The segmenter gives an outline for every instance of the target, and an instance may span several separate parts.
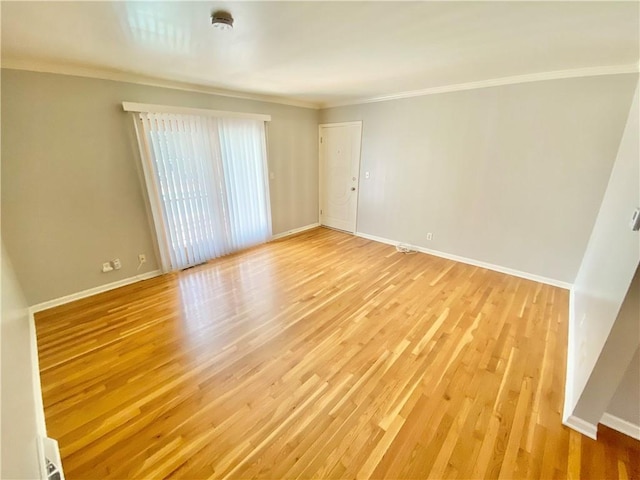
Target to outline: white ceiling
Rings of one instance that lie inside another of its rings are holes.
[[[321,105],[469,82],[563,70],[637,64],[639,59],[639,2],[212,2],[1,2],[2,37],[3,65],[70,65],[130,73],[210,87],[281,97]],[[218,8],[231,11],[236,21],[232,31],[219,31],[210,25],[210,14]]]

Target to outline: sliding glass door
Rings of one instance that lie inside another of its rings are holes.
[[[271,235],[271,224],[267,175],[264,121],[240,118],[225,118],[167,113],[138,113],[136,123],[146,182],[164,271],[182,269],[234,251],[267,241]]]

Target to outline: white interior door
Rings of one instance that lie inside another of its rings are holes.
[[[353,233],[356,229],[357,206],[359,179],[361,136],[362,125],[360,121],[345,123],[320,125],[320,153],[319,157],[320,165],[320,224]]]

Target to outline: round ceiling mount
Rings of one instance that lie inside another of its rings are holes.
[[[220,10],[214,12],[211,16],[211,21],[213,26],[222,30],[228,30],[233,28],[234,19],[230,13],[226,11]]]

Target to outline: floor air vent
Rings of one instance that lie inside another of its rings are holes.
[[[57,440],[47,437],[42,437],[40,441],[42,465],[44,470],[43,474],[43,478],[47,480],[64,480],[64,477],[58,444]]]

